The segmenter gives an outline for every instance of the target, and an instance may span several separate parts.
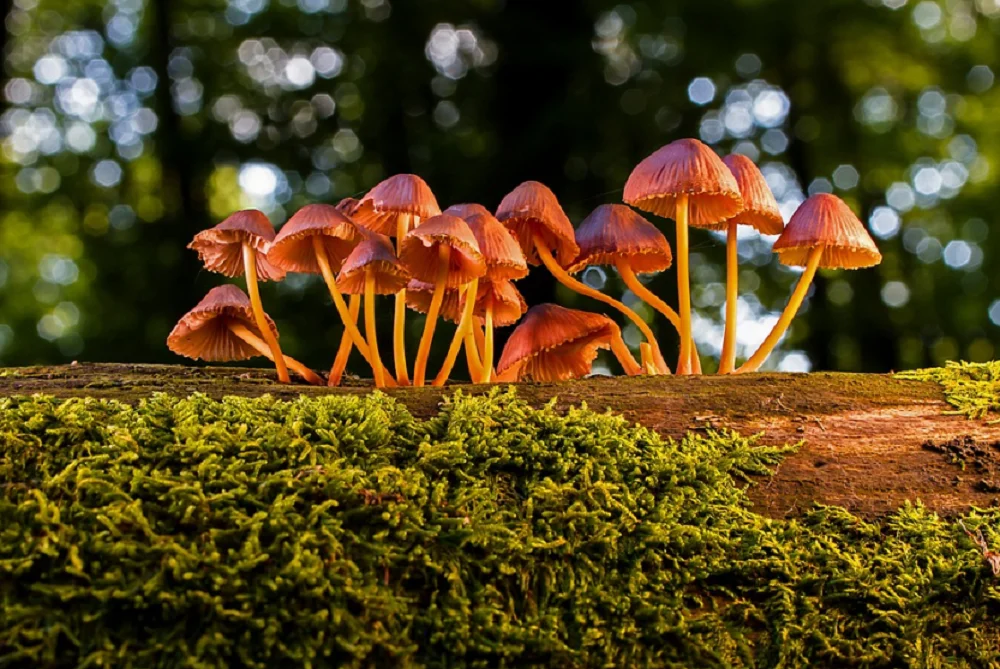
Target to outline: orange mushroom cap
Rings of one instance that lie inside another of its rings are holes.
[[[327,258],[333,271],[339,271],[342,262],[361,240],[361,234],[354,222],[335,207],[327,204],[310,204],[299,209],[283,226],[271,244],[267,260],[284,271],[317,274],[321,273],[312,241],[313,237],[319,237],[325,249]]]
[[[762,173],[751,159],[741,154],[730,154],[722,160],[735,177],[743,200],[744,210],[727,221],[751,226],[764,235],[779,235],[785,226],[776,200]]]
[[[797,266],[806,266],[810,250],[821,244],[824,248],[818,267],[852,269],[874,266],[881,262],[882,256],[863,224],[843,200],[833,194],[821,193],[810,197],[799,206],[773,247],[783,264]]]
[[[245,293],[236,286],[229,284],[212,288],[197,305],[181,318],[167,338],[168,349],[181,356],[213,362],[237,361],[259,356],[259,352],[230,331],[228,323],[235,321],[259,335],[249,299]],[[265,316],[269,327],[275,338],[279,336],[276,326],[270,317]]]
[[[491,280],[515,280],[527,276],[528,268],[522,249],[508,229],[502,224],[484,206],[477,204],[460,204],[449,207],[444,213],[453,215],[463,219],[467,222],[478,244],[486,265],[485,278]]]
[[[548,246],[559,263],[564,267],[572,263],[579,251],[575,238],[573,227],[554,194],[548,187],[538,181],[525,181],[503,198],[497,210],[496,218],[510,230],[520,245],[528,263],[538,265],[542,263],[534,247],[533,234],[538,234]]]
[[[451,215],[441,214],[429,218],[416,228],[407,233],[400,247],[400,260],[412,277],[427,282],[434,282],[437,275],[440,258],[438,249],[442,244],[452,248],[445,287],[455,288],[485,275],[486,265],[478,244],[469,226],[463,219]]]
[[[428,314],[435,287],[433,284],[413,279],[407,285],[406,302],[409,307],[423,314]],[[457,324],[461,319],[464,302],[458,288],[453,289],[445,289],[438,316],[443,319]]]
[[[485,315],[487,298],[491,297],[493,301],[493,319],[494,325],[500,327],[512,325],[518,321],[527,310],[527,305],[523,296],[510,280],[491,281],[480,281],[477,293],[474,315],[481,318]]]
[[[676,203],[679,195],[688,194],[689,206],[688,224],[695,227],[718,229],[725,227],[724,221],[738,214],[743,208],[742,198],[735,177],[712,149],[697,139],[680,139],[662,147],[640,162],[632,171],[625,185],[623,198],[625,202],[638,208],[668,218],[676,218]]]
[[[507,341],[497,368],[498,375],[512,376],[518,380],[530,378],[539,381],[555,381],[581,377],[589,373],[598,350],[610,348],[612,337],[618,334],[619,328],[611,319],[599,314],[569,309],[552,304],[543,304],[532,307]]]
[[[388,237],[369,232],[365,232],[361,241],[344,261],[337,279],[337,285],[342,292],[349,294],[363,294],[365,290],[365,270],[370,269],[374,272],[375,282],[374,290],[376,294],[393,294],[406,287],[409,277],[405,268],[399,263]]]
[[[576,231],[576,237],[581,253],[569,271],[577,273],[589,265],[613,265],[624,259],[636,274],[659,272],[669,268],[672,263],[671,249],[663,233],[639,214],[627,206],[618,204],[599,205],[581,224]]]
[[[352,216],[357,223],[379,233],[394,237],[396,233],[396,220],[399,214],[410,214],[424,219],[440,214],[441,210],[431,189],[421,177],[411,174],[397,174],[382,181],[369,191],[361,200]]]
[[[275,236],[274,228],[265,214],[257,210],[242,210],[234,213],[214,227],[197,233],[188,247],[197,252],[206,269],[231,277],[243,276],[244,272],[242,245],[245,240],[257,251],[258,257],[256,262],[258,279],[262,281],[284,279],[285,272],[268,261],[266,255]]]

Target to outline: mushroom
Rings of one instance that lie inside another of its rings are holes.
[[[262,338],[256,324],[256,314],[253,310],[251,301],[244,292],[234,285],[222,285],[214,288],[191,310],[181,318],[167,338],[168,348],[178,355],[213,362],[220,362],[244,360],[260,355],[266,356],[273,361],[271,348]],[[284,355],[284,361],[311,384],[322,385],[323,379],[295,359]],[[277,330],[272,320],[264,313],[264,320],[271,337],[278,338]]]
[[[506,343],[497,367],[498,379],[509,380],[559,381],[588,375],[599,349],[611,348],[628,374],[635,375],[641,371],[635,363],[621,337],[620,329],[614,321],[600,314],[569,309],[553,304],[540,304],[529,309]]]
[[[633,311],[620,302],[586,285],[569,275],[564,268],[570,265],[579,253],[573,227],[551,190],[537,181],[525,181],[502,199],[495,217],[508,228],[518,241],[528,263],[535,265],[543,264],[559,282],[578,293],[612,306],[631,319],[649,341],[655,341],[655,337],[646,323]]]
[[[478,382],[490,383],[494,359],[494,296],[501,300],[498,305],[509,307],[517,303],[518,299],[523,303],[520,293],[508,282],[526,277],[529,270],[523,251],[511,232],[480,204],[461,204],[450,207],[445,213],[451,213],[466,220],[478,243],[486,264],[486,274],[476,297],[477,305],[474,315],[480,315],[479,308],[480,303],[485,327],[482,355],[482,376]],[[521,309],[514,318],[515,322],[525,310]],[[501,283],[497,287],[483,285]]]
[[[339,271],[344,260],[361,240],[361,232],[350,219],[333,206],[324,204],[310,204],[298,210],[284,225],[271,244],[267,257],[272,264],[287,272],[296,272],[322,275],[347,333],[353,343],[368,363],[372,364],[368,347],[356,324],[356,315],[352,318],[347,304],[337,286],[335,273]]]
[[[234,213],[213,228],[197,233],[188,247],[197,252],[206,269],[231,277],[245,275],[248,293],[257,326],[269,348],[276,366],[279,382],[290,383],[287,368],[276,337],[267,325],[258,287],[258,281],[279,280],[284,279],[284,272],[270,263],[266,257],[270,242],[275,238],[274,229],[266,215],[257,210],[242,210]]]
[[[722,159],[735,177],[744,203],[744,210],[726,221],[727,236],[726,263],[727,268],[725,326],[722,350],[720,358],[719,373],[731,373],[735,367],[738,285],[737,225],[750,225],[763,235],[779,235],[785,225],[776,201],[762,174],[752,160],[741,154],[732,154]]]
[[[806,267],[779,319],[765,339],[749,359],[735,373],[756,371],[772,351],[787,329],[805,297],[817,269],[821,267],[851,269],[870,267],[881,263],[882,256],[861,222],[843,200],[831,194],[821,193],[809,197],[796,211],[773,247],[782,264]]]
[[[421,177],[411,174],[398,174],[382,181],[369,191],[354,208],[350,214],[357,223],[375,232],[395,238],[397,255],[401,254],[401,243],[408,231],[420,225],[422,220],[442,213],[432,190]],[[405,346],[405,319],[406,301],[405,289],[395,297],[394,328],[394,361],[397,381],[402,385],[409,385]]]
[[[419,386],[424,384],[428,358],[438,315],[446,288],[459,288],[469,284],[472,296],[476,294],[478,279],[485,274],[485,265],[477,243],[467,223],[462,219],[451,215],[441,214],[430,218],[407,234],[400,245],[400,261],[413,278],[434,284],[434,289],[414,367],[413,384]],[[455,334],[456,355],[471,320],[471,306],[467,318],[463,315]],[[451,357],[451,347],[446,361]]]
[[[680,335],[681,325],[679,316],[673,309],[641,283],[635,275],[660,272],[670,267],[673,259],[670,247],[664,235],[655,226],[629,207],[618,204],[605,204],[597,207],[576,229],[576,239],[581,252],[568,271],[576,273],[591,265],[610,265],[616,268],[626,285],[640,298],[662,313],[674,326]],[[652,339],[649,344],[653,359],[658,368],[663,357]],[[648,356],[643,356],[644,365],[648,360]]]
[[[642,161],[634,168],[625,185],[623,198],[625,202],[645,211],[675,220],[677,237],[676,244],[679,314],[681,321],[681,337],[679,373],[689,373],[692,346],[689,259],[688,225],[712,229],[726,227],[722,222],[742,211],[742,199],[734,176],[712,149],[696,139],[680,139],[660,148]]]
[[[367,342],[374,374],[376,386],[380,388],[388,384],[379,353],[376,333],[374,303],[376,294],[380,295],[397,293],[405,287],[409,278],[406,271],[398,261],[388,237],[374,233],[366,233],[364,238],[344,261],[337,279],[338,288],[343,292],[354,295],[364,294],[365,321]]]

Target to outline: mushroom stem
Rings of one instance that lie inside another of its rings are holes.
[[[756,372],[772,351],[787,329],[801,305],[818,268],[824,248],[821,244],[810,251],[805,269],[800,278],[786,306],[778,320],[763,342],[747,361],[733,373]]]
[[[405,288],[395,294],[395,305],[393,338],[394,348],[394,367],[397,381],[400,386],[405,386],[410,384],[407,366],[405,342],[406,294]],[[397,218],[397,256],[404,237],[411,227],[416,227],[419,221],[417,216],[409,214],[400,214]]]
[[[415,386],[423,386],[426,378],[426,368],[436,323],[444,295],[448,271],[450,266],[451,247],[443,244],[438,247],[439,257],[438,272],[435,278],[435,287],[428,310],[423,334],[419,344],[417,356],[414,366],[414,378],[413,382]]]
[[[658,311],[671,322],[680,335],[681,329],[681,323],[679,315],[667,303],[641,283],[630,266],[623,262],[619,262],[615,264],[626,286],[641,299]],[[690,362],[693,373],[701,374],[701,367],[695,343],[692,339],[691,346]],[[682,366],[679,358],[678,369]]]
[[[726,294],[725,327],[719,369],[719,374],[729,374],[735,367],[735,356],[738,284],[737,226],[736,222],[730,222],[727,230],[726,277]]]
[[[236,322],[231,322],[226,325],[231,332],[273,362],[272,353],[268,344],[245,326]],[[283,356],[285,363],[309,383],[315,385],[324,385],[323,379],[310,369],[300,362],[289,356]]]
[[[554,277],[564,285],[576,292],[604,303],[613,307],[628,317],[641,331],[653,349],[658,364],[663,372],[669,374],[670,368],[663,359],[653,334],[649,327],[641,317],[622,303],[600,292],[585,285],[568,274],[554,259],[544,241],[536,233],[533,237],[536,250],[546,267]],[[638,369],[639,365],[629,353],[632,365]]]
[[[312,236],[313,249],[324,280],[333,299],[334,304],[343,323],[346,332],[367,362],[371,364],[369,348],[357,327],[355,319],[351,318],[342,294],[336,283],[336,280],[329,263],[326,251],[319,236]]]
[[[494,355],[494,343],[493,300],[491,296],[487,302],[485,314],[485,330],[483,352],[483,383],[489,383],[493,380],[491,379]]]
[[[259,293],[257,275],[256,251],[244,240],[242,247],[245,274],[248,294],[250,298],[252,310],[257,326],[272,355],[271,359],[275,364],[279,381],[283,383],[290,383],[288,369],[276,338],[270,328],[265,315]]]
[[[466,334],[464,338],[464,348],[466,356],[467,365],[470,373],[470,381],[473,383],[484,383],[482,378],[484,373],[478,347],[473,332],[475,328],[471,328]]]
[[[689,272],[688,209],[689,204],[687,194],[682,194],[677,197],[676,208],[676,221],[677,271],[679,314],[681,322],[680,333],[680,353],[678,374],[690,374],[691,338],[691,314]]]
[[[623,368],[627,375],[633,376],[642,374],[643,370],[636,362],[631,354],[622,337],[620,332],[615,332],[611,339],[611,348],[613,353]]]
[[[467,293],[470,298],[465,300],[461,319],[441,369],[433,382],[433,386],[443,386],[447,380],[453,368],[466,333],[471,329],[476,296],[478,289],[478,277],[468,284]]]
[[[346,324],[345,330],[342,335],[340,344],[332,367],[328,377],[328,386],[339,386],[343,373],[346,368],[353,345],[352,339],[346,330]],[[350,320],[356,323],[360,311],[362,295],[352,295],[350,300],[349,311]]]
[[[375,293],[374,289],[375,281],[374,272],[369,268],[365,268],[365,293],[364,300],[366,332],[376,387],[381,388],[385,386],[385,371],[380,358],[378,347],[375,324]]]

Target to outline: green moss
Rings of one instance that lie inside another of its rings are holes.
[[[837,508],[819,507],[798,520],[774,521],[752,512],[745,491],[749,476],[776,467],[784,452],[726,430],[672,441],[608,413],[531,407],[510,391],[494,390],[487,395],[446,397],[436,416],[422,422],[386,395],[306,397],[295,400],[155,396],[133,406],[107,399],[0,398],[0,667],[152,666],[553,667],[980,667],[1000,663],[1000,590],[977,549],[958,525],[911,505],[880,523],[867,523]],[[965,516],[995,547],[1000,510]]]
[[[956,409],[949,413],[963,415],[975,419],[982,419],[991,413],[1000,410],[1000,361],[992,361],[987,363],[948,362],[945,368],[930,368],[898,373],[897,378],[907,380],[932,381],[941,385],[944,390],[946,401]],[[994,424],[1000,420],[988,421]]]

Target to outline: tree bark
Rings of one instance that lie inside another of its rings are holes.
[[[555,396],[560,409],[585,402],[594,411],[609,409],[669,437],[679,438],[687,433],[730,428],[747,435],[762,433],[761,444],[801,444],[796,452],[788,455],[772,477],[762,478],[749,492],[758,512],[774,517],[795,516],[817,503],[842,506],[862,516],[873,517],[889,513],[908,501],[918,500],[939,513],[952,514],[1000,503],[1000,427],[945,413],[949,409],[937,384],[898,380],[886,375],[822,373],[814,374],[750,374],[735,376],[597,378],[554,384],[520,384],[517,394],[533,405],[542,405]],[[62,397],[97,397],[133,402],[159,391],[185,396],[196,391],[217,398],[227,395],[258,396],[266,393],[284,399],[333,393],[364,393],[373,389],[369,381],[354,379],[342,388],[276,384],[273,370],[226,367],[192,367],[157,365],[84,364],[68,366],[0,369],[0,397],[44,393]],[[402,402],[418,419],[436,415],[443,392],[436,388],[407,388],[385,391]],[[963,467],[950,456],[928,447],[955,440],[975,440]],[[486,392],[490,386],[460,386],[467,392]]]

